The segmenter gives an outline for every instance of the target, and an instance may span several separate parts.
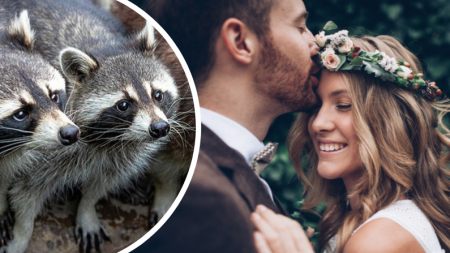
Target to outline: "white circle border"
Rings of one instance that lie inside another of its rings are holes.
[[[181,201],[185,194],[193,175],[198,158],[200,146],[201,128],[200,107],[197,92],[192,75],[184,58],[176,45],[170,37],[160,25],[144,11],[132,3],[127,0],[115,0],[121,3],[133,10],[149,22],[163,37],[168,43],[175,53],[182,66],[188,80],[192,95],[194,105],[196,124],[196,133],[195,138],[194,151],[189,171],[183,185],[174,202],[167,212],[157,224],[148,232],[138,240],[126,248],[120,251],[119,253],[129,253],[141,245],[151,237],[155,233],[159,230],[170,217]]]

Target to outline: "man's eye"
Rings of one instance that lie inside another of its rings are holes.
[[[306,32],[306,29],[303,27],[298,27],[298,28],[302,34],[303,33]]]

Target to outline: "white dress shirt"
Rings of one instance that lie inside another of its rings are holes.
[[[253,156],[264,148],[264,144],[257,139],[250,131],[238,123],[220,114],[205,108],[200,108],[201,118],[201,123],[208,127],[212,131],[223,141],[231,148],[235,150],[242,155],[250,166]],[[259,178],[263,183],[272,199],[273,201],[273,195],[271,190],[267,182],[260,177]],[[251,169],[250,167],[247,169]]]

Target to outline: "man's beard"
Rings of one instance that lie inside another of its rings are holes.
[[[273,46],[271,39],[267,37],[260,40],[263,42],[262,56],[254,77],[256,82],[265,94],[269,94],[290,110],[291,112],[304,111],[308,111],[315,107],[318,100],[313,91],[313,82],[309,73],[311,66],[302,66],[292,61],[289,57]],[[303,71],[305,67],[309,71]]]

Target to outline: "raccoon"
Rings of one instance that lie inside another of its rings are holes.
[[[14,239],[7,245],[6,252],[24,252],[32,234],[34,217],[43,209],[44,202],[65,186],[73,187],[79,185],[83,194],[78,207],[76,219],[76,234],[79,241],[81,251],[88,252],[93,248],[100,252],[101,242],[109,239],[101,225],[95,209],[95,204],[109,192],[119,190],[145,171],[149,160],[155,159],[154,155],[167,143],[171,126],[168,119],[176,112],[177,106],[173,103],[179,96],[174,80],[166,68],[154,55],[156,44],[153,27],[149,24],[138,34],[130,38],[119,33],[115,26],[121,23],[110,16],[111,22],[105,22],[110,14],[94,5],[89,1],[74,0],[69,2],[62,0],[21,1],[1,0],[9,9],[27,8],[37,33],[37,39],[34,48],[63,73],[68,82],[67,114],[81,129],[80,141],[65,150],[45,157],[46,161],[36,166],[34,172],[21,178],[10,191],[12,208],[15,213]]]
[[[158,47],[155,51],[155,55],[167,66],[175,80],[180,96],[178,100],[173,102],[179,106],[177,111],[169,120],[172,126],[171,136],[171,140],[166,147],[159,151],[157,160],[150,162],[151,174],[148,179],[144,179],[136,183],[134,189],[130,189],[130,193],[125,192],[119,197],[130,202],[146,203],[149,199],[142,199],[143,193],[147,195],[155,195],[148,219],[149,227],[154,226],[164,215],[173,203],[186,177],[192,159],[195,139],[195,117],[193,101],[191,92],[187,78],[181,65],[173,50],[161,35],[155,30],[155,36],[159,42]],[[137,31],[141,29],[145,26],[145,19],[131,9],[119,2],[109,0],[112,2],[110,11],[121,20],[129,31]],[[156,194],[150,194],[152,189],[156,187]]]
[[[7,241],[12,239],[11,229],[13,222],[11,214],[8,210],[7,192],[11,185],[22,173],[28,173],[30,166],[34,166],[37,160],[46,153],[74,143],[78,140],[79,130],[62,111],[65,101],[65,81],[58,71],[54,68],[39,55],[33,53],[34,43],[34,33],[30,26],[27,11],[22,11],[18,16],[9,18],[7,13],[0,9],[0,23],[5,25],[0,26],[0,87],[0,233],[0,247],[6,245]]]

